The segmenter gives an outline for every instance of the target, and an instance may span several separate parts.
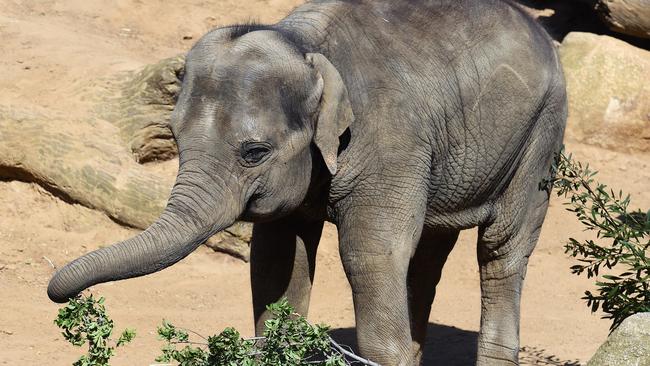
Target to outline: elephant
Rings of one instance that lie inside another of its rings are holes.
[[[359,353],[384,366],[420,364],[431,306],[444,264],[461,230],[478,227],[477,257],[480,276],[481,314],[476,363],[480,365],[518,364],[520,300],[528,259],[539,237],[551,193],[539,183],[552,176],[553,156],[561,149],[567,114],[565,81],[554,45],[545,31],[518,6],[503,0],[373,0],[315,0],[301,5],[276,24],[241,24],[214,29],[199,39],[186,56],[186,69],[170,125],[179,149],[179,171],[166,208],[157,220],[137,236],[82,256],[55,272],[47,291],[51,300],[62,303],[94,284],[130,278],[162,270],[184,258],[208,238],[239,220],[253,222],[250,272],[256,333],[269,316],[265,306],[285,296],[300,314],[307,314],[315,269],[317,248],[325,220],[337,225],[340,257],[352,290]]]

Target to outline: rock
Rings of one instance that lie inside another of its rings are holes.
[[[247,262],[250,260],[250,252],[249,243],[246,242],[224,231],[215,235],[206,241],[205,245],[215,251],[224,253]]]
[[[604,22],[613,31],[638,37],[646,38],[650,38],[650,1],[646,0],[599,0],[596,5],[596,9]]]
[[[640,313],[631,316],[624,320],[619,327],[612,332],[605,342],[599,348],[595,354],[587,364],[587,366],[646,366],[650,365],[650,313]]]
[[[614,38],[587,33],[572,32],[566,36],[560,47],[560,54],[567,82],[569,105],[569,115],[566,138],[617,150],[627,151],[631,150],[650,151],[650,84],[650,52],[630,45]]]
[[[250,258],[250,244],[252,233],[252,223],[238,222],[229,228],[215,235],[208,240],[205,245],[216,251],[225,253],[248,262]]]
[[[174,179],[173,171],[162,174],[157,170],[144,167],[134,161],[115,133],[115,128],[109,124],[90,117],[86,120],[70,120],[65,116],[31,110],[30,111],[0,106],[0,178],[21,180],[38,184],[65,201],[76,203],[105,212],[108,216],[121,223],[138,228],[145,228],[156,219],[166,204]]]
[[[131,139],[130,144],[131,151],[136,161],[140,163],[145,163],[153,161],[160,161],[169,160],[173,158],[178,154],[177,147],[173,138],[173,135],[167,125],[167,121],[161,122],[153,120],[151,122],[135,132]]]
[[[145,105],[155,105],[173,107],[180,91],[182,78],[184,73],[184,65],[185,59],[184,55],[177,55],[177,56],[161,60],[157,64],[148,65],[134,73],[126,73],[123,96],[138,108],[140,104]]]
[[[250,258],[250,249],[249,245],[252,233],[252,224],[242,222],[238,222],[229,228],[211,238],[204,244],[216,251],[223,252],[248,262]]]
[[[177,148],[169,127],[169,118],[179,92],[184,69],[184,55],[179,55],[145,67],[138,71],[120,74],[105,82],[112,86],[102,91],[102,96],[97,103],[98,115],[120,128],[120,134],[124,142],[130,149],[135,160],[140,163],[169,160],[177,155]]]
[[[225,230],[233,236],[237,237],[248,243],[251,241],[253,224],[245,222],[239,222]]]

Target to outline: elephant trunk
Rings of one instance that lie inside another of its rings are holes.
[[[159,218],[144,231],[131,238],[108,247],[102,248],[87,254],[73,261],[55,273],[49,284],[47,292],[50,300],[61,303],[65,302],[90,286],[100,283],[136,277],[159,271],[179,261],[188,255],[211,236],[233,224],[241,212],[231,198],[225,203],[218,191],[209,192],[206,187],[190,177],[196,174],[191,172],[186,174],[179,174],[166,208]]]

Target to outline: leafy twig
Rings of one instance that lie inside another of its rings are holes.
[[[87,297],[83,296],[71,299],[67,305],[59,310],[59,314],[54,322],[62,331],[64,338],[73,345],[78,346],[88,343],[88,352],[72,365],[77,366],[109,366],[109,360],[114,354],[114,350],[130,342],[135,336],[135,331],[131,329],[124,330],[116,341],[110,339],[113,329],[113,320],[107,315],[104,304],[103,296],[97,300],[91,295]]]
[[[219,365],[238,366],[298,366],[309,365],[332,366],[343,366],[359,363],[370,366],[379,366],[379,364],[362,358],[347,350],[329,337],[326,326],[309,324],[305,318],[295,313],[285,298],[277,303],[270,305],[268,309],[272,316],[265,324],[264,337],[242,338],[234,328],[226,328],[221,334],[207,338],[207,343],[190,341],[187,331],[166,322],[158,329],[159,336],[167,342],[163,349],[163,354],[155,360],[164,362],[175,361],[182,366],[215,366]],[[185,345],[184,349],[176,349],[177,344]],[[199,344],[199,348],[193,346]]]
[[[629,195],[624,196],[622,190],[617,193],[593,179],[597,172],[561,152],[557,157],[553,168],[556,178],[546,182],[548,188],[553,187],[558,189],[557,195],[569,198],[567,210],[574,212],[580,222],[590,231],[595,231],[597,241],[611,241],[610,245],[600,244],[590,239],[582,241],[571,238],[565,246],[565,252],[576,258],[580,264],[571,267],[572,273],[579,275],[586,272],[588,278],[596,277],[597,295],[587,290],[584,297],[593,312],[597,311],[600,306],[606,314],[603,318],[613,319],[610,331],[614,329],[626,318],[634,313],[650,311],[650,260],[646,253],[650,243],[650,212],[629,211],[630,199]],[[607,274],[599,275],[601,266],[613,271],[615,266],[623,271],[617,275]]]

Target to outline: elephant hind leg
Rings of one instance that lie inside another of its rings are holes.
[[[494,203],[491,220],[479,227],[479,237],[477,250],[481,282],[481,325],[478,344],[477,365],[503,365],[518,364],[520,310],[521,294],[528,260],[538,240],[548,206],[550,193],[542,188],[540,183],[549,178],[553,159],[561,148],[567,113],[566,94],[561,81],[557,81],[556,86],[549,90],[548,97],[529,136],[528,144],[508,187]]]
[[[562,118],[561,114],[548,113],[539,121],[531,143],[526,150],[517,170],[504,194],[494,204],[492,221],[479,227],[479,236],[477,252],[480,269],[481,289],[481,326],[478,345],[477,365],[501,365],[518,364],[519,340],[520,300],[528,260],[538,240],[549,202],[549,192],[541,188],[540,183],[549,176],[551,164],[555,152],[559,151],[561,142],[562,130],[557,118]]]
[[[508,233],[508,228],[499,220],[490,226],[479,229],[478,258],[480,268],[481,294],[481,325],[478,343],[477,365],[518,365],[520,309],[520,301],[528,260],[537,241],[547,205],[543,202],[528,212],[527,222],[523,227],[514,233]]]
[[[411,261],[407,278],[410,316],[414,358],[418,363],[421,358],[427,331],[428,321],[438,282],[440,281],[443,267],[449,254],[457,240],[460,231],[434,231],[425,228],[422,234],[415,253]]]

